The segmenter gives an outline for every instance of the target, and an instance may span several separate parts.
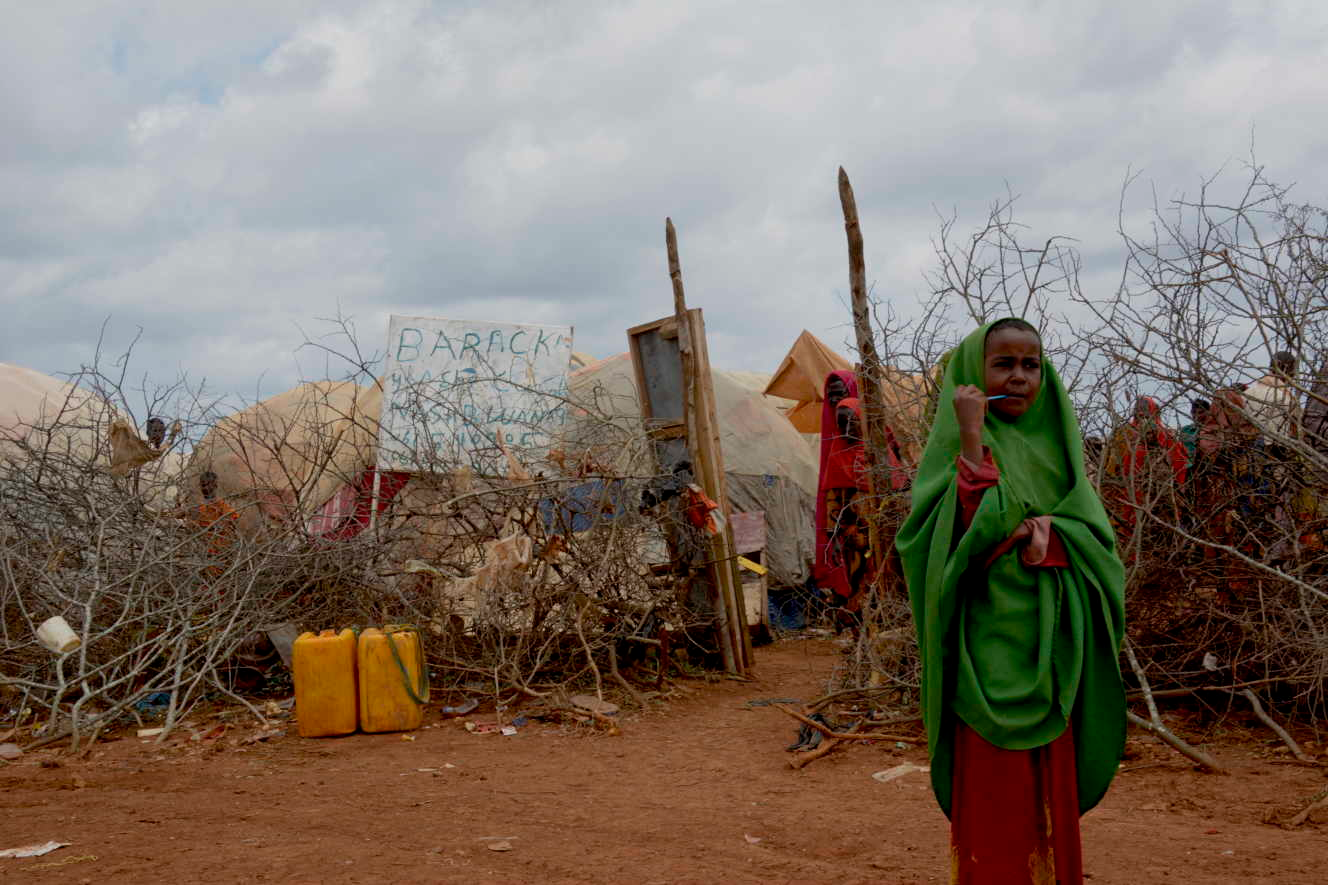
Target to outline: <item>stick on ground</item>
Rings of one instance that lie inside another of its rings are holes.
[[[1214,758],[1205,752],[1189,744],[1169,730],[1162,721],[1151,691],[1151,687],[1145,673],[1136,656],[1130,642],[1126,640],[1123,648],[1131,667],[1139,681],[1141,690],[1149,711],[1150,719],[1146,720],[1127,709],[1126,713],[1129,721],[1149,731],[1182,754],[1194,761],[1204,770],[1215,773],[1224,773],[1224,769]]]
[[[1304,823],[1313,812],[1320,808],[1328,807],[1328,788],[1326,788],[1314,796],[1308,805],[1298,813],[1285,824],[1285,828],[1292,828],[1297,827]]]
[[[1237,693],[1249,701],[1256,716],[1277,735],[1300,762],[1318,766],[1317,760],[1307,754],[1284,728],[1269,715],[1256,695],[1248,688]]]
[[[849,732],[836,732],[824,725],[783,705],[771,705],[817,731],[827,738],[842,741],[848,740],[865,741],[895,741],[916,744],[922,743],[924,739],[912,736],[874,733],[858,733],[858,729],[871,723],[864,721],[860,721],[853,726]]]

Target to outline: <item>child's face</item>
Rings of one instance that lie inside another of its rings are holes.
[[[984,387],[987,397],[1002,396],[1006,398],[990,402],[989,408],[999,416],[1009,419],[1017,418],[1026,412],[1038,395],[1042,382],[1041,347],[1038,335],[1023,329],[1007,327],[998,330],[986,339],[984,365],[985,372]]]
[[[826,398],[832,407],[837,407],[840,401],[844,399],[848,396],[848,389],[844,380],[839,375],[831,375],[828,380],[826,386]]]

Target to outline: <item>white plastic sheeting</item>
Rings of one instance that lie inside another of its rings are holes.
[[[772,400],[755,389],[753,380],[743,374],[712,370],[722,453],[732,507],[738,512],[765,511],[767,528],[766,561],[775,584],[799,584],[806,580],[813,551],[814,503],[818,466],[812,449]],[[627,428],[640,429],[641,414],[630,355],[622,354],[592,363],[568,376],[571,399]],[[593,426],[577,427],[578,421],[592,424],[584,414],[578,416],[574,410],[567,437],[584,441],[595,435]]]

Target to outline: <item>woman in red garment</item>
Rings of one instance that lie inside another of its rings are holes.
[[[849,612],[860,611],[863,594],[871,577],[868,520],[869,489],[866,469],[861,403],[854,396],[840,401],[836,409],[836,421],[843,443],[830,455],[830,471],[837,481],[825,493],[829,539],[829,553],[833,561],[840,565],[848,592],[843,607]]]
[[[886,447],[883,455],[889,478],[887,490],[873,490],[866,469],[865,430],[861,401],[856,397],[856,381],[850,372],[834,372],[827,380],[822,430],[822,459],[817,508],[817,584],[834,592],[831,601],[851,612],[858,611],[875,570],[869,567],[868,521],[886,505],[901,498],[909,482],[892,429],[885,427]],[[891,570],[894,580],[898,580],[897,570]],[[833,435],[827,435],[827,428],[833,428]]]
[[[826,377],[821,422],[820,466],[815,514],[816,543],[813,577],[818,587],[831,593],[831,601],[840,604],[850,598],[851,591],[843,561],[834,550],[834,531],[837,513],[830,508],[841,496],[840,490],[854,488],[856,483],[851,471],[852,455],[845,456],[845,451],[853,448],[854,442],[842,432],[839,425],[838,407],[845,398],[856,399],[858,391],[856,376],[851,371],[833,371]]]
[[[933,790],[951,821],[952,883],[1082,883],[1079,816],[1099,802],[1117,771],[1125,734],[1125,702],[1117,658],[1124,631],[1124,572],[1103,504],[1085,474],[1082,440],[1072,405],[1053,367],[1044,360],[1037,331],[1024,320],[1006,319],[981,328],[963,341],[945,370],[938,410],[914,485],[912,510],[897,539],[912,604],[922,663],[922,710],[927,728]]]
[[[1132,422],[1117,429],[1109,443],[1105,471],[1104,493],[1121,545],[1125,547],[1136,523],[1138,511],[1150,511],[1174,524],[1179,520],[1177,489],[1186,483],[1189,455],[1180,439],[1162,424],[1159,405],[1155,399],[1144,396],[1137,399]]]

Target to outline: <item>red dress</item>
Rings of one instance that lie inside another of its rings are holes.
[[[960,720],[956,725],[953,791],[951,809],[951,883],[1066,885],[1083,881],[1074,744],[1069,728],[1051,743],[1029,750],[1006,750],[989,743]],[[986,489],[998,483],[1000,473],[989,452],[984,452],[984,462],[978,468],[960,456],[958,474],[959,505],[965,529],[969,525]],[[1026,567],[1062,567],[1068,565],[1066,550],[1046,516],[1022,557]]]

